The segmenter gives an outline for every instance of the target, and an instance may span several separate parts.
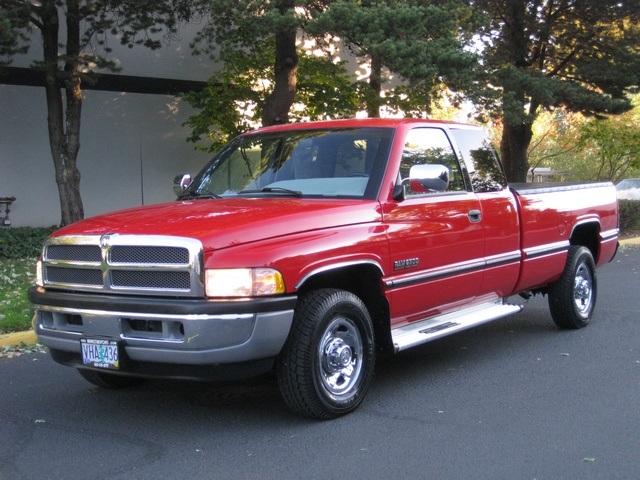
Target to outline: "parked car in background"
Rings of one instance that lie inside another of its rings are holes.
[[[640,178],[632,178],[628,179],[625,179],[616,185],[616,191],[618,199],[631,200],[640,200]]]

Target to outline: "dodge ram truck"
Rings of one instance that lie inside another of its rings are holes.
[[[176,176],[177,201],[128,209],[87,219],[58,230],[45,242],[29,298],[35,308],[33,328],[56,362],[75,367],[86,380],[104,388],[128,387],[147,377],[208,380],[240,379],[274,370],[283,399],[294,413],[327,420],[353,411],[362,402],[371,384],[375,363],[401,351],[520,311],[527,296],[547,294],[552,319],[560,328],[577,329],[589,324],[597,299],[596,268],[613,259],[618,247],[618,215],[615,189],[611,183],[507,185],[501,164],[481,128],[470,125],[407,119],[368,119],[302,123],[268,127],[241,135],[222,148],[196,176]]]

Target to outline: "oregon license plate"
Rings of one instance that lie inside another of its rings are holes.
[[[119,345],[116,340],[92,338],[81,338],[81,351],[83,364],[91,367],[115,370],[119,369]]]

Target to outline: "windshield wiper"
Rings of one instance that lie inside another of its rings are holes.
[[[243,190],[239,192],[240,194],[263,193],[273,193],[286,195],[298,197],[303,197],[303,192],[280,187],[264,187],[259,190]]]
[[[178,196],[178,200],[193,199],[207,199],[214,198],[218,199],[223,197],[218,195],[211,192],[204,190],[206,191],[200,192],[196,191],[192,192],[186,192]]]
[[[281,193],[290,195],[298,197],[302,197],[303,193],[300,191],[279,187],[264,187],[259,191],[263,192],[274,193]]]

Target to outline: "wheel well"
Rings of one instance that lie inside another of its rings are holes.
[[[570,240],[570,245],[580,246],[584,246],[588,248],[596,262],[598,261],[600,243],[599,245],[599,240],[600,225],[596,222],[591,222],[576,226],[573,231]]]
[[[393,347],[390,332],[390,319],[389,306],[383,292],[381,273],[375,266],[363,264],[339,268],[318,273],[305,281],[299,288],[298,293],[302,295],[310,291],[322,288],[336,288],[351,292],[360,298],[366,306],[372,319],[375,333],[375,340],[379,350],[386,353],[393,352]]]

